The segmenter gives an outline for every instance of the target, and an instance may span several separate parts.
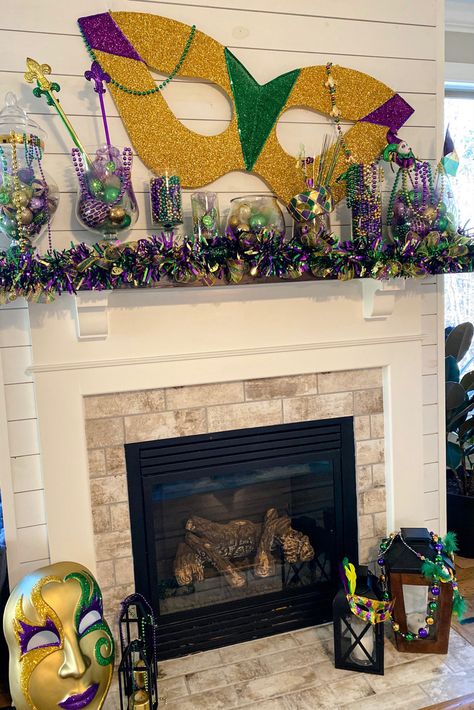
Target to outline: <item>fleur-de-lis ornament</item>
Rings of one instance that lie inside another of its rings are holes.
[[[84,77],[89,81],[94,81],[95,86],[94,91],[99,94],[104,94],[106,90],[102,83],[109,83],[111,79],[110,75],[104,71],[102,69],[100,65],[97,61],[93,61],[90,70],[88,70],[84,73]]]
[[[46,63],[42,64],[29,57],[26,59],[27,69],[23,77],[27,83],[34,83],[36,80],[36,86],[33,90],[33,95],[39,99],[44,94],[48,105],[54,106],[75,144],[85,156],[88,163],[90,163],[90,159],[72,125],[63,110],[58,99],[53,92],[60,92],[60,85],[56,82],[52,82],[45,76],[51,74],[52,70],[50,65]]]
[[[55,102],[51,92],[60,92],[60,86],[58,83],[49,81],[45,75],[47,74],[51,74],[51,66],[46,63],[41,64],[32,58],[26,58],[28,71],[24,75],[25,80],[29,83],[33,83],[36,81],[37,86],[32,90],[35,97],[40,98],[44,94],[46,98],[47,104],[53,106]]]
[[[93,81],[95,85],[93,90],[99,95],[99,99],[103,122],[106,142],[109,147],[111,145],[103,96],[105,94],[106,90],[103,83],[109,83],[111,79],[110,75],[103,70],[98,62],[94,60],[91,65],[91,68],[84,73],[84,77],[89,81]]]

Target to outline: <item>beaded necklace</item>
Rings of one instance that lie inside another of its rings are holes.
[[[436,553],[430,585],[430,596],[427,603],[427,613],[425,619],[425,626],[418,629],[418,633],[410,632],[402,632],[392,612],[392,630],[408,641],[426,639],[429,635],[430,629],[436,622],[436,615],[438,607],[438,598],[440,594],[440,582],[451,582],[455,602],[462,602],[462,598],[459,592],[457,580],[452,570],[444,564],[442,553],[444,548],[443,541],[434,532],[430,532],[431,543]],[[379,549],[379,556],[377,562],[382,571],[379,578],[383,591],[383,599],[388,600],[389,596],[384,555],[388,552],[397,538],[423,563],[429,559],[411,547],[403,537],[401,532],[397,533],[391,533],[389,537],[382,540]]]
[[[171,82],[182,66],[190,49],[196,30],[196,26],[193,25],[180,58],[171,73],[164,81],[154,88],[143,91],[132,89],[123,85],[111,77],[110,83],[120,90],[131,95],[140,96],[146,96],[154,94],[162,90],[167,84]],[[80,30],[82,38],[86,47],[88,53],[92,60],[97,62],[100,65],[93,50],[87,40],[81,28]]]
[[[327,79],[324,85],[328,89],[331,103],[331,110],[329,114],[333,119],[338,133],[345,158],[348,163],[355,163],[356,161],[353,156],[352,153],[345,140],[343,132],[340,124],[342,113],[338,107],[336,101],[336,87],[337,83],[332,74],[332,62],[328,62],[326,65],[326,71]]]

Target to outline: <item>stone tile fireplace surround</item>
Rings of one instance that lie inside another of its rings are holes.
[[[311,374],[149,390],[85,397],[84,408],[90,482],[90,494],[98,578],[104,593],[105,606],[110,615],[115,615],[121,599],[133,591],[133,567],[124,444],[227,430],[348,416],[354,416],[360,560],[364,562],[373,558],[377,539],[387,531],[384,449],[384,431],[382,371],[379,367],[328,373]]]

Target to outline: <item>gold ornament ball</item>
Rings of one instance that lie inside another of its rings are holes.
[[[13,194],[13,198],[14,204],[16,204],[20,206],[21,207],[25,207],[28,205],[29,199],[27,194],[25,190],[21,190],[19,191],[18,191]]]
[[[120,206],[113,206],[109,211],[109,216],[111,223],[118,224],[122,222],[124,218],[126,213],[124,208]]]
[[[239,219],[237,215],[232,215],[229,219],[229,226],[233,229],[237,228],[237,227],[239,223]]]
[[[248,224],[242,223],[238,223],[236,227],[236,232],[239,234],[246,233],[250,232],[250,228]]]
[[[31,210],[26,207],[22,207],[20,211],[20,219],[21,223],[25,225],[29,225],[32,221],[33,217],[33,214]]]
[[[244,203],[244,204],[240,205],[239,210],[239,217],[241,221],[248,221],[251,215],[251,209],[249,205]]]
[[[400,628],[400,627],[398,623],[394,623],[393,625],[392,623],[392,627],[394,631],[394,632],[398,632]]]
[[[431,626],[432,625],[434,624],[434,618],[432,617],[426,617],[426,623]]]

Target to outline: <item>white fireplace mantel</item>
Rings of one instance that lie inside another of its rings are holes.
[[[108,317],[109,297],[113,292],[109,290],[102,291],[82,291],[77,293],[75,297],[75,314],[77,325],[77,334],[78,340],[87,340],[106,339],[109,334],[109,321]],[[362,305],[364,320],[378,320],[388,318],[393,312],[395,305],[397,293],[405,290],[406,279],[392,279],[381,281],[370,279],[361,279],[357,281],[361,289],[362,295]],[[217,289],[225,287],[216,286]],[[237,288],[231,286],[225,288]]]
[[[389,319],[366,320],[363,309],[364,298],[359,282],[306,282],[211,289],[202,288],[116,292],[108,294],[104,316],[108,321],[108,338],[77,339],[75,297],[63,296],[53,303],[30,305],[34,373],[51,559],[77,558],[93,568],[95,564],[82,397],[88,395],[287,375],[378,367],[383,368],[389,528],[423,522],[423,346],[422,317],[423,285],[407,281],[406,288],[393,294],[393,312]]]

